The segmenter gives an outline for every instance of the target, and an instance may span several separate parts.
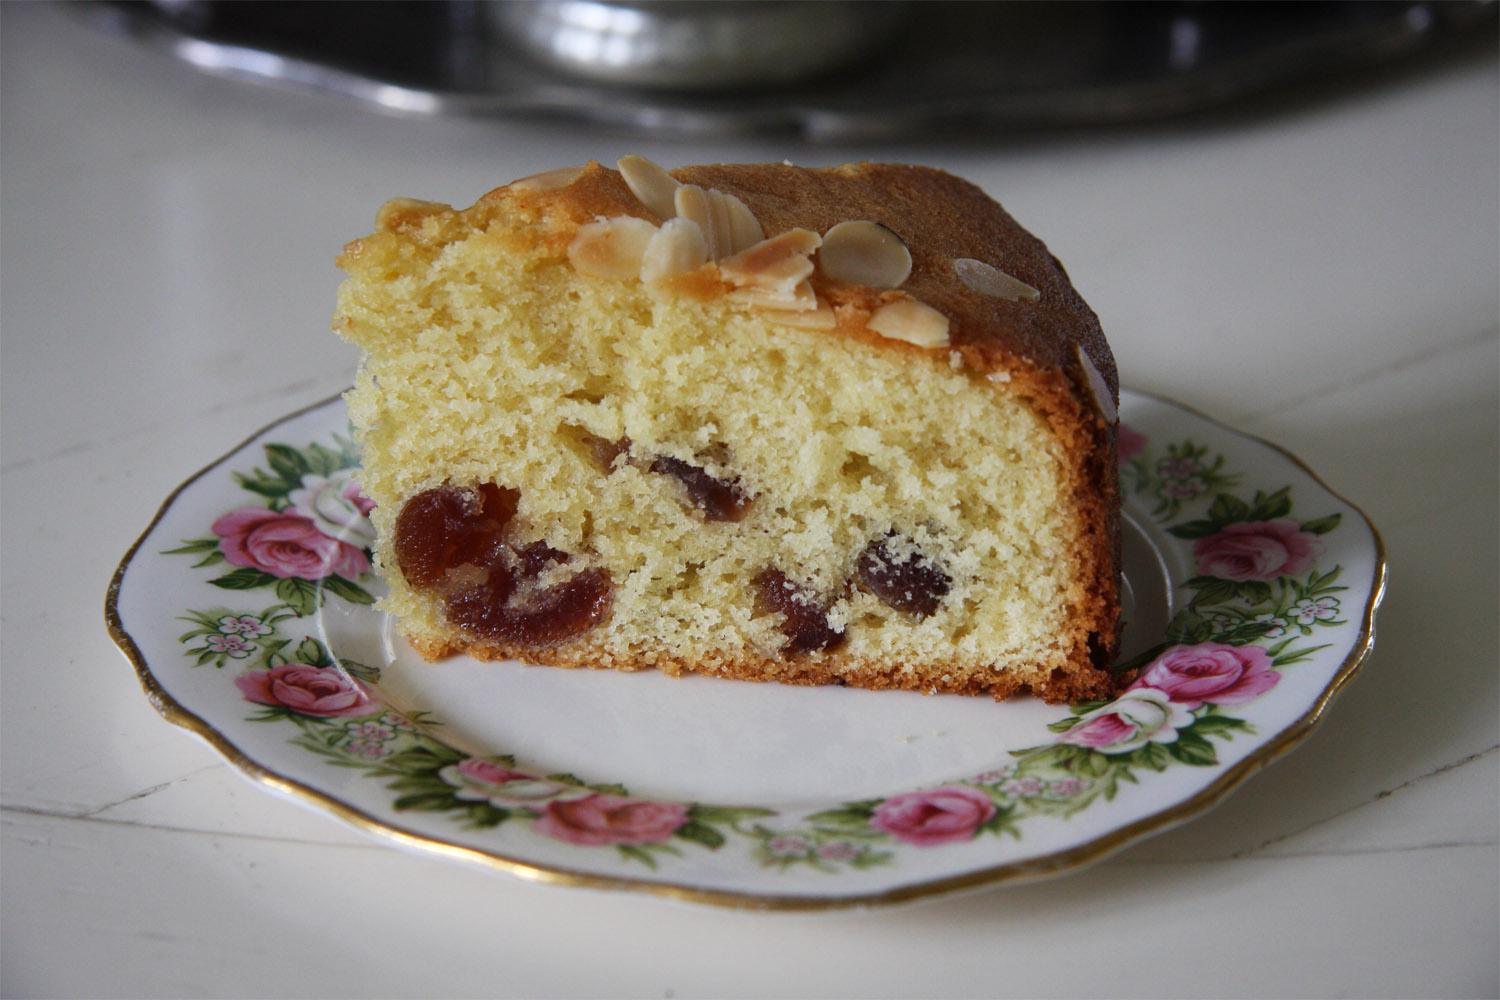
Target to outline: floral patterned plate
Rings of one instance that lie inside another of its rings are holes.
[[[118,569],[106,604],[110,630],[162,714],[208,741],[249,777],[390,841],[533,879],[746,907],[809,908],[886,903],[1073,869],[1202,811],[1305,736],[1367,655],[1384,579],[1382,544],[1369,522],[1288,455],[1154,397],[1123,394],[1121,450],[1127,624],[1121,667],[1141,670],[1132,687],[1110,702],[1074,705],[739,683],[709,678],[562,670],[459,659],[422,663],[371,605],[380,589],[366,549],[372,539],[341,400],[330,400],[267,428],[176,490]]]

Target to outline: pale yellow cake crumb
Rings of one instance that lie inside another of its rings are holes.
[[[800,328],[757,306],[673,284],[584,274],[570,263],[556,229],[587,224],[589,215],[561,223],[562,203],[520,192],[471,215],[406,201],[383,217],[385,229],[347,249],[335,329],[363,349],[362,367],[347,403],[364,454],[363,489],[376,500],[377,561],[391,586],[383,605],[424,653],[464,648],[477,655],[514,655],[557,664],[693,670],[745,678],[1006,694],[1027,688],[1053,697],[1106,689],[1110,681],[1091,661],[1113,642],[1114,618],[1099,610],[1117,570],[1100,551],[1109,529],[1058,421],[1016,386],[1033,363],[976,371],[957,349],[924,350],[873,336]],[[603,568],[614,586],[607,619],[574,641],[530,652],[455,634],[438,599],[405,583],[393,548],[395,521],[407,498],[445,484],[495,483],[521,493],[511,536],[575,555],[568,569]],[[893,554],[939,567],[952,583],[935,611],[925,617],[892,608],[858,583],[857,560],[868,545],[883,538]],[[846,640],[832,650],[785,655],[780,615],[758,607],[753,579],[774,566],[816,596]],[[665,455],[737,484],[749,501],[742,520],[709,521],[676,480],[651,468]],[[628,440],[628,451],[603,466],[590,442]]]

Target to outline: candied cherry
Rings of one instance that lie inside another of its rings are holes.
[[[616,460],[622,455],[628,456],[632,441],[627,436],[612,440],[583,431],[582,441],[593,462],[606,474],[613,471]]]
[[[862,584],[884,603],[897,610],[924,618],[933,614],[951,588],[951,578],[938,566],[922,560],[918,552],[909,544],[897,544],[895,534],[870,542],[857,560],[856,573]]]
[[[670,456],[659,456],[651,462],[650,471],[667,475],[677,480],[686,490],[693,504],[711,521],[740,521],[745,515],[751,499],[743,493],[738,479],[722,480],[710,475],[706,470],[686,461]]]
[[[552,567],[570,562],[570,554],[537,541],[518,548],[507,541],[504,533],[517,512],[519,492],[485,483],[471,488],[446,485],[420,493],[408,500],[397,517],[395,545],[399,569],[414,587],[434,591],[442,601],[449,621],[480,637],[536,649],[573,639],[599,624],[608,616],[614,587],[606,570],[586,569],[557,584],[543,585],[540,578]]]
[[[784,616],[779,628],[787,640],[783,650],[794,653],[830,650],[840,645],[846,637],[843,630],[835,627],[829,622],[829,608],[808,588],[794,581],[779,569],[769,568],[758,573],[754,580],[757,591],[757,608],[764,613],[779,613]]]
[[[398,566],[408,581],[418,587],[433,587],[442,584],[450,570],[466,564],[481,564],[491,561],[494,547],[516,512],[520,493],[490,484],[475,487],[457,487],[446,485],[419,493],[408,500],[397,517],[395,543]]]
[[[447,599],[448,617],[456,624],[486,638],[532,648],[552,646],[579,636],[602,623],[610,610],[614,588],[608,575],[603,569],[588,569],[575,575],[565,582],[551,587],[537,586],[534,580],[509,578],[500,586],[484,586],[455,593]]]

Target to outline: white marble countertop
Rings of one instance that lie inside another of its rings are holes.
[[[1075,134],[841,147],[758,140],[679,142],[534,123],[409,120],[377,116],[340,103],[215,80],[96,32],[59,10],[6,3],[3,19],[3,705],[3,917],[0,988],[6,996],[1497,996],[1497,893],[1497,385],[1500,163],[1495,52],[1427,62],[1378,84],[1281,99],[1188,122]],[[330,259],[392,194],[466,203],[498,183],[548,167],[631,152],[661,161],[906,159],[934,163],[977,181],[1049,242],[1106,325],[1127,384],[1169,397],[1290,450],[1372,517],[1387,545],[1390,581],[1371,658],[1312,738],[1207,814],[1072,876],[872,912],[752,913],[531,883],[396,850],[249,784],[211,750],[157,716],[105,630],[100,608],[114,566],[174,486],[264,424],[345,387],[355,355],[325,329],[338,276]]]

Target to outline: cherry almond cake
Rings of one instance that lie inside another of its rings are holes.
[[[692,672],[737,679],[1069,700],[1110,695],[1119,629],[1119,502],[1115,457],[1117,370],[1097,320],[1049,251],[976,186],[934,168],[861,163],[820,170],[781,164],[692,166],[669,171],[636,156],[611,169],[596,163],[526,178],[490,192],[469,208],[398,199],[379,210],[375,233],[346,246],[334,329],[363,352],[347,405],[363,453],[362,487],[375,504],[376,559],[390,587],[382,605],[425,659],[457,654],[542,664]]]

